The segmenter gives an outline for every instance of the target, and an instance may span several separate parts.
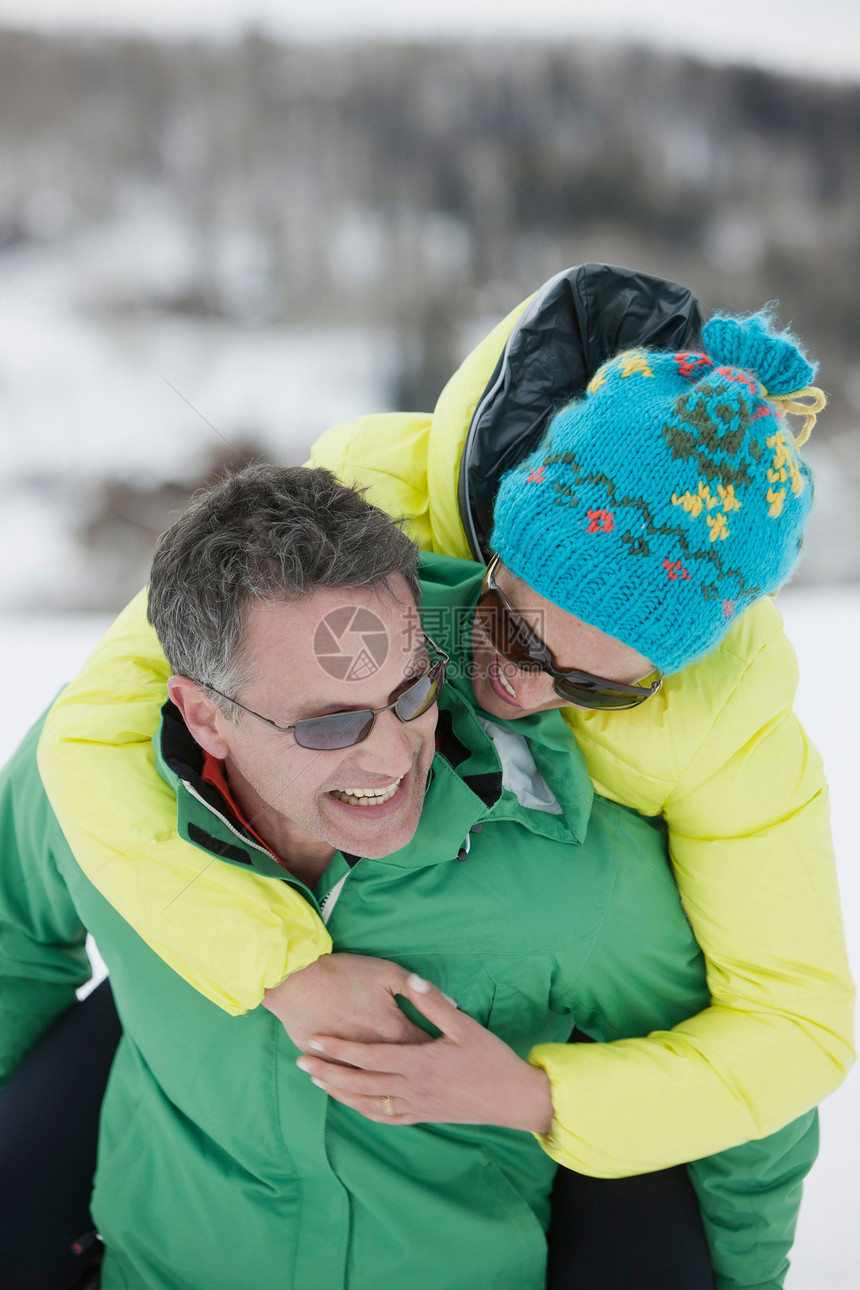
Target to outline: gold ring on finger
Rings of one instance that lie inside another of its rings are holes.
[[[380,1099],[383,1113],[387,1116],[394,1116],[394,1110],[391,1097],[387,1095],[382,1095]]]

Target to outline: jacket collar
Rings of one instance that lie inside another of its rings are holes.
[[[225,861],[267,877],[290,878],[286,867],[250,833],[215,787],[202,779],[203,754],[199,746],[190,734],[178,709],[169,699],[162,709],[160,726],[153,739],[157,771],[177,795],[177,828],[181,837]]]
[[[517,818],[534,832],[565,840],[582,842],[590,815],[594,791],[584,760],[559,709],[512,721],[485,714],[475,706],[471,684],[472,660],[471,638],[475,604],[481,589],[484,567],[475,563],[430,553],[422,557],[419,567],[422,589],[422,622],[426,631],[451,657],[439,710],[450,708],[455,731],[472,753],[473,761],[458,768],[468,783],[470,774],[504,773],[495,744],[476,719],[475,713],[520,740],[524,739],[537,767],[563,811],[560,817],[518,806],[515,797],[507,791],[499,797],[495,818]]]

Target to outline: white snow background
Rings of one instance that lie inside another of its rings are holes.
[[[800,660],[801,680],[796,710],[824,756],[833,797],[833,820],[845,915],[855,974],[860,973],[860,881],[856,824],[858,775],[860,765],[860,588],[793,589],[780,598],[780,606]],[[855,1290],[860,1283],[860,1183],[857,1148],[860,1144],[860,1080],[855,1074],[821,1109],[821,1156],[808,1181],[786,1290]],[[7,759],[30,724],[77,669],[108,623],[105,616],[0,613],[0,673],[5,678],[4,717],[0,731],[0,758]],[[104,971],[95,958],[96,972]]]

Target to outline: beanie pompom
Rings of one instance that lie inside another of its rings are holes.
[[[808,361],[796,339],[787,331],[777,334],[774,330],[775,320],[769,306],[746,319],[716,316],[705,325],[702,334],[707,353],[718,363],[740,368],[754,373],[770,395],[781,395],[799,391],[811,382],[818,367]]]

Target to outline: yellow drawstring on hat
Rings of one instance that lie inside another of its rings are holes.
[[[819,387],[808,386],[788,394],[776,395],[764,391],[766,399],[779,406],[783,413],[804,416],[805,420],[800,432],[792,439],[797,449],[806,443],[817,420],[817,414],[825,408],[827,401],[826,395]],[[811,399],[811,402],[801,402],[800,399]]]

